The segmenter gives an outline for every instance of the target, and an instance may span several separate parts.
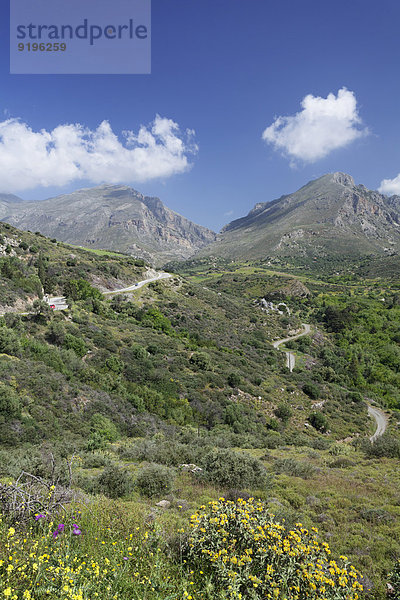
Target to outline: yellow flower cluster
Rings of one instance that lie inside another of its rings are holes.
[[[360,582],[361,576],[348,562],[347,557],[340,557],[338,562],[332,559],[328,544],[319,542],[315,527],[310,531],[299,522],[291,531],[276,522],[263,503],[251,498],[247,501],[240,499],[235,503],[221,498],[204,506],[191,517],[189,544],[189,559],[201,569],[205,577],[198,576],[198,581],[202,586],[202,580],[212,580],[217,589],[226,589],[228,599],[245,598],[249,600],[263,599],[302,600],[306,598],[316,600],[357,600],[362,589]]]
[[[103,529],[104,539],[96,537],[90,542],[90,553],[86,552],[85,540],[73,534],[72,527],[65,526],[62,533],[55,538],[53,534],[56,524],[52,522],[40,523],[33,528],[18,531],[13,527],[1,531],[0,558],[0,600],[36,600],[43,598],[62,600],[98,600],[103,597],[109,600],[119,600],[127,596],[120,591],[123,589],[122,580],[134,581],[137,586],[144,586],[151,591],[153,584],[150,577],[142,572],[141,563],[142,554],[132,533],[114,541],[110,529]]]

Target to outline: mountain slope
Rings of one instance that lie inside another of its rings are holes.
[[[215,243],[200,252],[200,255],[221,256],[225,258],[249,259],[262,258],[273,256],[308,256],[313,257],[346,255],[351,256],[396,254],[400,249],[400,197],[395,196],[388,198],[361,185],[356,186],[351,176],[341,173],[333,173],[310,182],[296,192],[272,201],[258,204],[244,217],[234,221],[223,228]]]
[[[160,264],[173,259],[184,259],[215,239],[215,234],[208,229],[195,224],[164,206],[158,198],[144,196],[130,187],[113,185],[103,185],[98,187],[78,190],[70,194],[35,202],[25,202],[15,198],[7,199],[5,195],[0,195],[0,218],[5,221],[22,229],[32,230],[68,243],[86,247],[121,251]]]

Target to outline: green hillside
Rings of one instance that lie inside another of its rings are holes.
[[[300,521],[308,531],[317,526],[320,547],[328,541],[335,557],[345,554],[364,575],[363,584],[377,598],[384,598],[388,573],[400,551],[397,537],[400,451],[398,420],[398,289],[393,279],[377,287],[375,280],[357,277],[348,289],[348,280],[325,281],[320,275],[274,272],[270,266],[202,260],[180,265],[179,272],[126,294],[102,295],[102,291],[115,290],[146,278],[148,265],[123,254],[90,252],[1,224],[2,243],[0,260],[2,316],[0,320],[0,498],[3,514],[0,531],[6,542],[0,551],[0,575],[13,598],[90,600],[100,593],[118,599],[226,598],[226,582],[218,567],[191,552],[187,540],[190,518],[207,519],[201,506],[225,497],[208,510],[236,512],[237,498],[257,498],[261,518],[285,524],[288,534]],[[387,409],[388,431],[374,445],[368,441],[376,426],[367,413],[366,397]],[[54,312],[41,299],[44,293],[68,296],[69,309]],[[303,323],[311,323],[311,333],[276,350],[271,342],[301,332]],[[22,512],[9,499],[14,490],[38,499]],[[234,589],[244,597],[264,598],[262,590],[245,582]],[[291,374],[286,367],[284,350],[294,352],[297,364]],[[213,546],[219,533],[205,526],[205,541]],[[22,571],[10,569],[10,555],[21,561]],[[310,591],[306,578],[292,583]],[[66,498],[66,513],[57,511],[62,498]],[[262,298],[273,304],[273,310],[263,310]],[[352,597],[338,585],[338,598]],[[285,302],[288,309],[279,311],[278,302]],[[22,471],[29,474],[14,483]]]

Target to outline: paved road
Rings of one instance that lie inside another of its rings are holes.
[[[371,442],[374,442],[377,438],[382,436],[385,432],[387,427],[387,417],[385,413],[380,409],[372,406],[368,403],[368,413],[371,418],[375,419],[377,426],[375,433],[369,438]]]
[[[119,289],[112,291],[103,292],[104,295],[120,293],[124,293],[138,289],[149,283],[162,279],[166,279],[171,277],[171,273],[161,272],[154,277],[143,280],[132,285],[128,287]]]
[[[127,293],[133,291],[142,287],[147,284],[157,280],[170,278],[172,275],[168,273],[164,272],[160,272],[154,277],[149,278],[138,282],[128,287],[110,291],[103,292],[104,295],[107,295],[121,293]],[[63,310],[69,308],[65,297],[60,296],[58,297],[46,297],[45,300],[50,306],[54,306],[54,310]]]
[[[311,330],[311,326],[308,324],[302,324],[304,329],[301,333],[282,339],[273,342],[273,346],[277,349],[280,345],[289,341],[297,339],[303,336],[308,334]],[[295,366],[295,354],[289,351],[284,351],[286,355],[286,365],[290,372],[292,372]]]
[[[373,442],[384,434],[386,430],[388,422],[387,416],[380,408],[373,406],[367,402],[369,416],[375,420],[377,425],[375,433],[369,438],[371,442]],[[311,329],[310,324],[303,324],[304,331],[298,334],[273,342],[273,346],[277,349],[280,345],[292,340],[294,340],[309,333]],[[285,350],[286,358],[286,367],[292,372],[295,365],[295,357],[294,353]]]

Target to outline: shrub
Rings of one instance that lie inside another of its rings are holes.
[[[85,355],[87,351],[87,347],[83,339],[68,333],[64,336],[63,346],[67,349],[73,350],[81,359]]]
[[[240,383],[241,379],[239,374],[234,372],[230,373],[227,379],[228,384],[232,387],[237,387]]]
[[[99,490],[107,496],[114,499],[127,495],[131,491],[133,482],[131,475],[128,471],[119,468],[115,465],[108,465],[100,475],[98,479]]]
[[[314,466],[308,463],[297,461],[291,458],[285,458],[276,460],[274,467],[276,473],[284,473],[288,475],[300,477],[304,479],[308,479],[314,474],[316,470]]]
[[[292,415],[292,411],[290,407],[287,403],[280,403],[274,412],[277,417],[284,423],[288,422]]]
[[[236,489],[229,489],[225,494],[225,499],[229,501],[236,502],[240,499],[247,501],[250,499],[251,495],[250,493]]]
[[[344,456],[341,456],[331,462],[329,466],[332,468],[346,468],[355,465],[354,461],[353,461],[348,458]]]
[[[105,440],[111,442],[117,440],[119,436],[118,430],[115,424],[108,418],[96,412],[91,419],[91,428],[93,433],[98,435]]]
[[[150,497],[159,496],[168,493],[172,488],[174,476],[174,471],[171,469],[161,465],[155,464],[142,468],[136,480],[135,485],[139,492],[143,495]]]
[[[76,280],[71,280],[65,283],[64,288],[64,294],[67,298],[71,298],[74,300],[84,300],[89,298],[93,298],[102,299],[102,295],[100,291],[89,284],[86,280],[82,279]]]
[[[106,455],[101,453],[91,452],[83,456],[82,468],[89,469],[102,467],[107,465],[110,463],[110,459]]]
[[[326,417],[323,413],[319,412],[314,412],[309,416],[308,420],[309,422],[316,430],[325,433],[328,429],[328,422]]]
[[[256,502],[251,498],[247,501],[238,499],[236,503],[222,499],[212,502],[191,517],[191,529],[188,541],[187,561],[194,583],[190,590],[196,598],[197,590],[202,591],[207,587],[209,597],[230,600],[241,598],[256,600],[275,598],[297,599],[356,600],[363,588],[359,581],[360,575],[344,556],[335,562],[332,558],[328,544],[319,542],[315,527],[310,531],[297,522],[291,531],[275,521],[262,502]]]
[[[157,440],[145,439],[126,446],[122,446],[117,450],[122,459],[129,460],[144,461],[161,464],[169,466],[173,466],[184,463],[195,463],[199,456],[201,449],[197,447],[193,443],[189,444],[184,444],[171,440]]]
[[[271,449],[275,449],[279,447],[280,444],[281,446],[282,440],[281,436],[278,432],[272,431],[265,436],[263,440],[263,444],[266,448]]]
[[[20,346],[20,342],[17,334],[13,330],[6,327],[0,327],[0,353],[18,356],[21,350]]]
[[[320,396],[320,391],[319,387],[315,384],[310,382],[303,385],[303,392],[312,399],[315,400],[319,398]]]
[[[133,345],[130,351],[131,357],[140,360],[145,360],[148,356],[148,351],[142,346],[138,344],[134,344],[136,345]]]
[[[106,365],[107,369],[117,374],[121,373],[123,371],[124,365],[123,361],[117,356],[116,355],[112,355],[107,358],[105,362],[105,367]]]
[[[226,488],[236,487],[241,488],[252,487],[260,489],[265,487],[268,481],[266,469],[260,460],[249,455],[250,454],[236,452],[228,449],[216,449],[206,454],[200,462],[205,471],[205,477],[211,482],[219,486]]]
[[[11,417],[19,415],[21,409],[21,405],[20,400],[17,394],[13,388],[4,384],[0,384],[0,413],[8,417]]]
[[[373,442],[366,445],[365,450],[366,453],[369,458],[379,458],[383,457],[396,458],[400,458],[400,440],[393,436],[389,434],[385,434],[378,438]]]
[[[395,563],[393,570],[389,575],[389,582],[393,589],[393,592],[391,597],[395,600],[400,600],[400,559],[398,559]]]
[[[203,352],[194,352],[191,357],[190,361],[197,369],[202,370],[210,370],[211,368],[211,361],[210,357],[207,353]]]

